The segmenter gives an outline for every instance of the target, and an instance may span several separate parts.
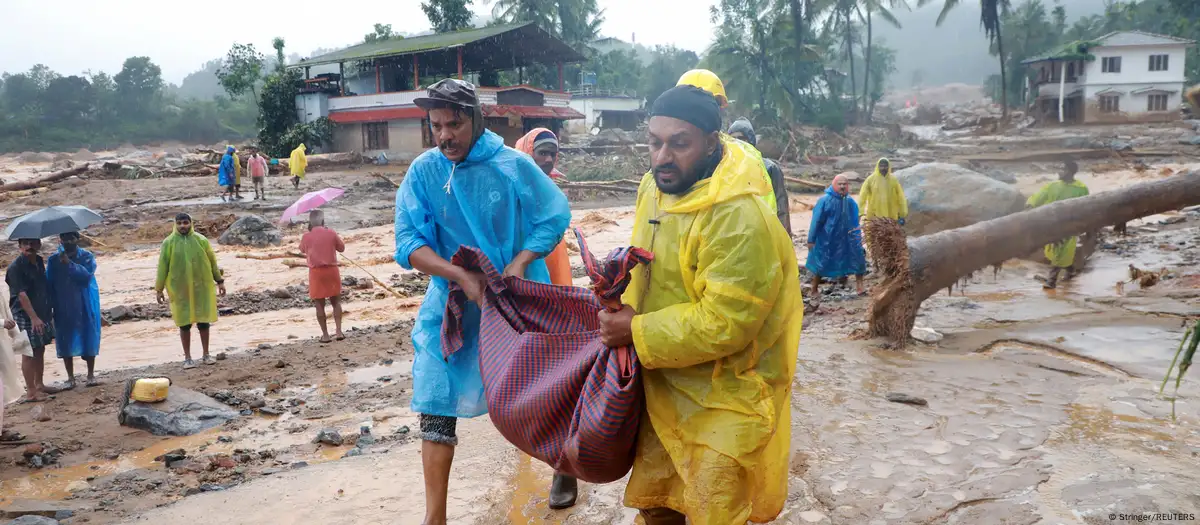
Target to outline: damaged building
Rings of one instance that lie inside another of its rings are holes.
[[[289,67],[304,69],[304,84],[295,100],[301,122],[310,122],[325,116],[335,123],[333,143],[325,146],[334,152],[359,152],[372,156],[382,152],[392,158],[410,160],[434,145],[425,113],[413,103],[416,98],[425,94],[424,87],[449,76],[475,82],[488,128],[500,135],[510,147],[528,131],[542,126],[559,133],[567,120],[584,119],[584,115],[570,106],[572,96],[563,89],[563,65],[581,62],[586,58],[562,41],[531,23],[522,23],[366,43],[301,61]],[[538,65],[557,69],[559,85],[557,91],[528,85],[524,81],[525,68]],[[518,80],[514,85],[500,85],[501,72],[508,72]]]
[[[1185,86],[1186,50],[1196,42],[1179,38],[1136,31],[1118,31],[1087,41],[1072,42],[1044,55],[1023,61],[1031,70],[1028,76],[1030,93],[1034,96],[1031,109],[1041,122],[1067,124],[1169,121],[1180,118],[1180,107]]]

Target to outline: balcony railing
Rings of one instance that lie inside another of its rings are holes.
[[[412,106],[416,98],[426,95],[424,90],[413,91],[393,92],[373,94],[333,97],[329,98],[329,111],[337,111],[372,109],[403,106]],[[556,92],[544,92],[544,105],[550,107],[567,107],[571,98],[571,94]],[[497,92],[508,88],[478,88],[477,93],[481,104],[497,105]]]

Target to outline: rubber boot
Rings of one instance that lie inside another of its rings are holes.
[[[576,478],[562,474],[556,473],[553,477],[548,500],[549,509],[558,510],[569,508],[576,504],[578,492],[578,484]]]

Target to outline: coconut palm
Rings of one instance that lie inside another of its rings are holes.
[[[1010,0],[980,0],[981,12],[981,24],[991,44],[996,46],[999,58],[1001,71],[1001,94],[1002,116],[1005,121],[1008,115],[1006,56],[1004,52],[1001,30],[1001,14],[1008,11],[1011,4]],[[940,26],[951,11],[960,4],[962,0],[946,0],[936,23]]]

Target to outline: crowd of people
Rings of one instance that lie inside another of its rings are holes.
[[[709,71],[695,70],[656,99],[649,110],[648,135],[651,168],[640,183],[630,244],[655,254],[653,262],[635,269],[620,308],[598,313],[599,336],[608,347],[634,346],[641,367],[645,404],[624,503],[637,510],[646,524],[766,522],[780,513],[787,497],[791,391],[803,317],[799,264],[793,245],[789,203],[781,168],[757,151],[754,127],[742,118],[723,130],[727,100],[719,79]],[[474,85],[448,78],[433,85],[414,103],[426,112],[436,147],[415,158],[396,194],[394,224],[396,263],[432,276],[412,332],[414,347],[412,410],[418,412],[426,499],[425,525],[444,525],[459,420],[488,413],[480,371],[478,310],[466,317],[463,348],[446,358],[442,351],[443,320],[452,283],[478,306],[486,295],[486,277],[449,262],[462,245],[478,248],[506,276],[569,286],[573,284],[564,235],[571,221],[570,203],[556,184],[559,139],[551,129],[534,128],[511,148],[487,127]],[[53,341],[68,378],[63,388],[75,388],[74,357],[87,364],[86,385],[94,385],[101,326],[95,256],[79,245],[79,233],[61,234],[58,252],[43,260],[40,239],[20,239],[21,255],[8,267],[0,320],[12,348],[0,356],[0,390],[9,401],[15,366],[3,358],[20,352],[27,400],[34,403],[59,390],[43,384],[44,349]],[[868,272],[860,220],[883,219],[905,225],[909,207],[888,159],[880,159],[854,200],[848,176],[837,176],[815,205],[806,241],[814,296],[823,280],[855,279],[857,293],[866,294],[862,277]],[[168,304],[182,344],[184,369],[193,369],[192,328],[200,335],[202,365],[216,364],[209,351],[210,331],[218,316],[217,297],[226,293],[224,276],[208,238],[196,231],[191,216],[179,212],[172,232],[162,243],[154,288],[159,304]],[[346,246],[315,209],[299,245],[309,266],[309,286],[323,343],[343,339],[339,256]],[[1031,207],[1088,194],[1069,164],[1062,177],[1028,200]],[[224,197],[240,199],[241,164],[234,147],[229,147],[218,169]],[[579,482],[559,472],[549,486],[548,506],[557,510],[575,505]],[[1045,247],[1054,269],[1046,286],[1053,287],[1062,268],[1072,273],[1075,238]],[[255,151],[247,161],[257,199],[265,197],[266,159]],[[307,166],[304,144],[289,158],[293,184],[298,186]],[[333,309],[334,335],[327,327],[326,302]]]

